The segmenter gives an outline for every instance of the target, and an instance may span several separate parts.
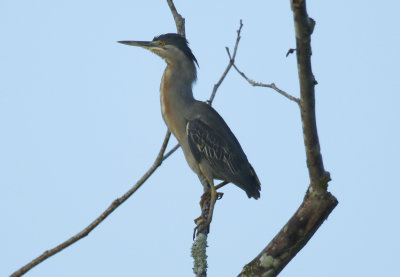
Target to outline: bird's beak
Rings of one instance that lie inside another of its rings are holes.
[[[142,47],[148,49],[155,46],[153,42],[151,41],[118,41],[118,43],[134,46],[137,46]]]

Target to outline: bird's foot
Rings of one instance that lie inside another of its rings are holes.
[[[205,191],[201,197],[200,204],[201,208],[203,208],[205,203],[207,202],[205,201],[209,201],[211,196],[210,191],[206,191],[206,193]]]
[[[197,218],[194,221],[196,225],[195,229],[194,227],[193,240],[194,240],[197,234],[205,232],[205,233],[209,233],[209,226],[210,222],[208,222],[207,218],[201,216]]]
[[[210,201],[211,199],[211,195],[210,191],[205,191],[207,192],[204,192],[201,198],[200,202],[200,206],[203,207],[206,202],[206,201]],[[225,193],[220,192],[216,192],[216,200],[218,200],[222,199],[222,198],[224,194]]]
[[[194,229],[193,240],[197,234],[201,232],[209,233],[210,228],[210,224],[212,220],[212,211],[210,214],[211,194],[209,190],[202,195],[200,202],[200,205],[202,209],[202,213],[203,215],[195,219],[194,221],[196,225]],[[216,200],[220,200],[223,196],[223,193],[217,192],[216,195]],[[202,216],[204,215],[208,215],[206,216]]]

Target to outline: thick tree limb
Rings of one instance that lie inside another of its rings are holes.
[[[303,202],[296,212],[281,230],[260,254],[248,264],[243,269],[239,276],[244,277],[269,276],[267,277],[277,276],[281,271],[290,261],[307,243],[338,203],[335,197],[328,192],[322,193],[314,191],[311,185]]]
[[[325,177],[325,173],[320,148],[316,123],[315,108],[315,93],[314,88],[316,81],[312,72],[311,61],[312,50],[311,49],[311,35],[315,25],[315,21],[308,17],[305,0],[291,0],[291,5],[294,16],[296,39],[296,52],[300,85],[301,103],[301,117],[303,125],[303,134],[310,180],[312,185],[316,185]]]
[[[300,102],[301,116],[307,161],[307,165],[310,178],[310,184],[303,202],[296,212],[283,228],[259,255],[255,259],[245,266],[239,276],[257,276],[270,277],[277,276],[280,272],[289,262],[305,245],[336,206],[338,202],[334,196],[327,192],[328,183],[330,180],[329,172],[325,172],[321,155],[316,124],[315,111],[315,102],[314,87],[316,83],[311,68],[311,36],[315,23],[307,14],[305,0],[291,0],[291,7],[294,15],[294,19],[296,38],[296,49],[301,97]]]

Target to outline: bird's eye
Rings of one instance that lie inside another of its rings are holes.
[[[159,45],[162,46],[166,45],[165,44],[164,41],[159,41]]]

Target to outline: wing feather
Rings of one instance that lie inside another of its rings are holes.
[[[247,159],[233,134],[224,132],[223,128],[219,129],[212,128],[200,119],[189,120],[186,127],[190,148],[197,162],[201,162],[201,160],[206,159],[213,168],[215,172],[223,176],[218,176],[221,178],[231,179],[235,176],[240,173],[241,164],[245,162],[247,163]]]
[[[213,171],[213,178],[231,182],[244,190],[248,196],[257,199],[260,197],[260,193],[261,185],[255,172],[248,160],[237,139],[223,119],[212,107],[200,101],[196,101],[191,108],[190,116],[185,117],[187,121],[186,130],[188,138],[188,143],[191,151],[198,164],[206,160]]]

